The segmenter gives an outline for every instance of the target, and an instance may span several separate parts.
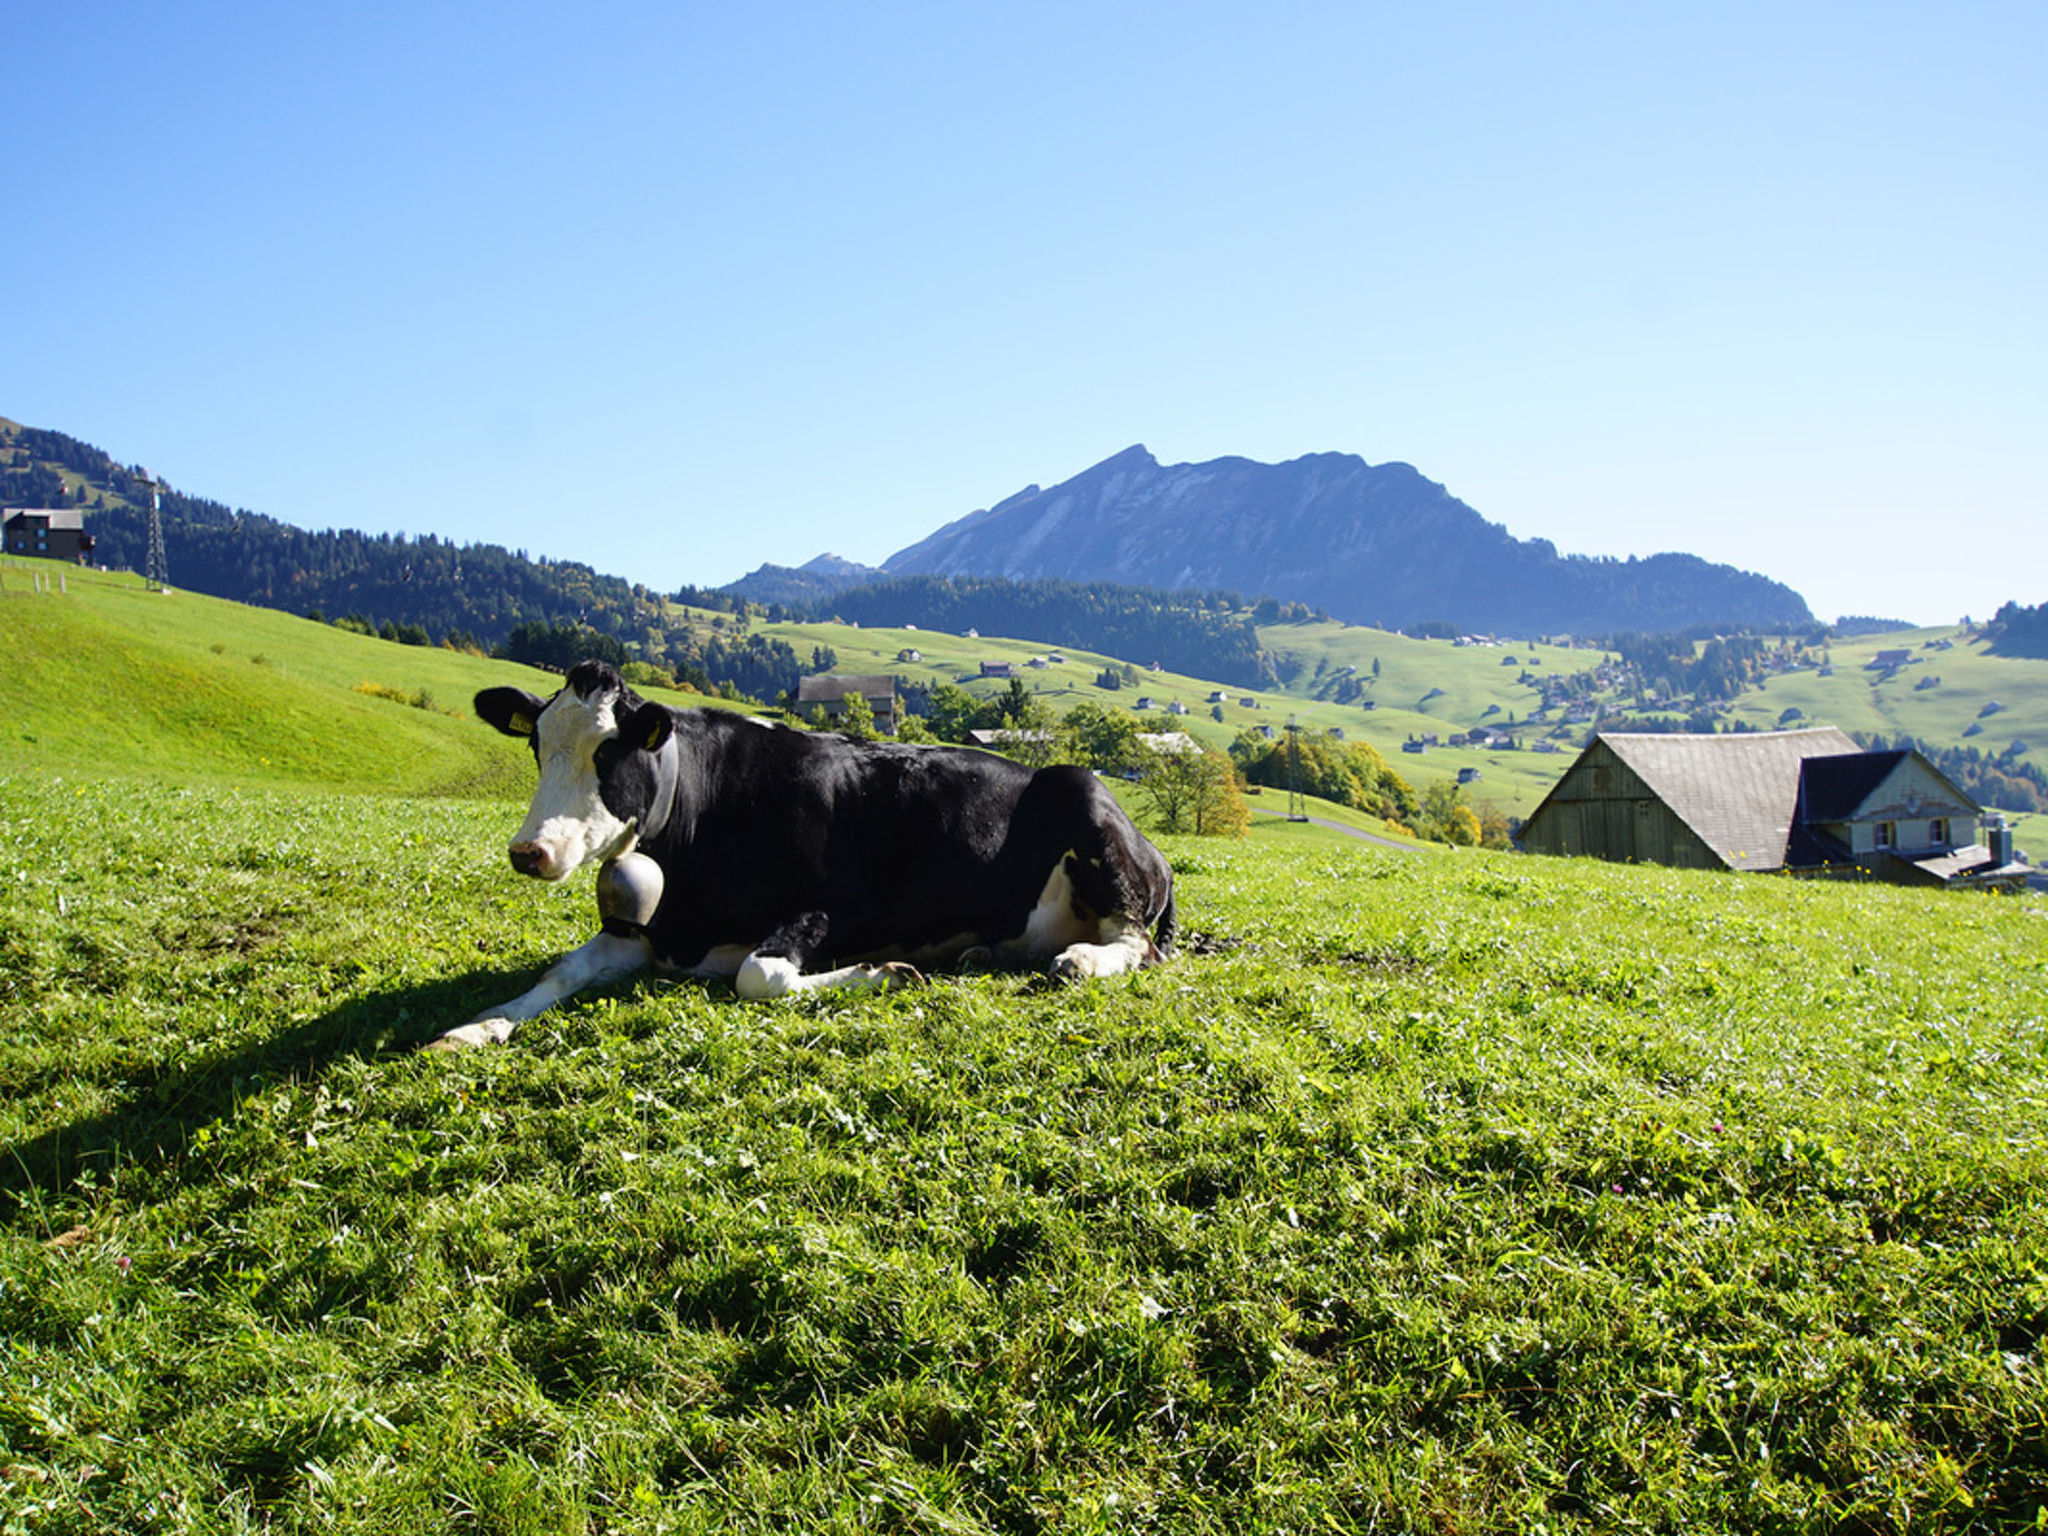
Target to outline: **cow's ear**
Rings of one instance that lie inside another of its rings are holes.
[[[651,753],[659,750],[673,734],[674,720],[669,709],[659,703],[644,703],[629,717],[622,732],[623,737],[637,747]]]
[[[545,701],[527,691],[509,687],[498,687],[480,691],[475,695],[474,706],[478,717],[506,735],[528,738],[535,734],[538,716],[545,707]]]

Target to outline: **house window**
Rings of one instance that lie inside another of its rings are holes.
[[[1950,845],[1949,824],[1947,818],[1933,818],[1929,824],[1929,846],[1934,847],[1946,847]]]
[[[1878,822],[1875,827],[1875,846],[1880,849],[1891,848],[1895,842],[1895,823],[1889,822]]]

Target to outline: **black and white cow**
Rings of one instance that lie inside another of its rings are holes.
[[[731,711],[675,709],[639,698],[608,665],[582,662],[550,700],[510,687],[477,694],[477,715],[504,733],[530,739],[540,769],[537,794],[508,854],[519,873],[551,882],[597,860],[601,932],[557,961],[530,990],[440,1037],[443,1046],[504,1041],[525,1021],[586,986],[619,979],[650,965],[696,977],[732,979],[741,997],[761,1000],[815,987],[878,986],[916,978],[916,968],[979,960],[1007,966],[1047,966],[1060,978],[1111,976],[1159,962],[1171,953],[1176,924],[1171,871],[1093,774],[1071,765],[1037,770],[969,749],[874,743],[765,725]]]

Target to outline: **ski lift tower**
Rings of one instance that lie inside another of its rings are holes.
[[[148,486],[150,497],[146,583],[150,590],[165,593],[170,591],[167,562],[162,529],[160,500],[164,484],[148,469],[138,469]]]
[[[1290,717],[1285,728],[1288,742],[1288,796],[1287,819],[1293,822],[1307,822],[1309,818],[1300,785],[1300,769],[1299,736],[1301,728],[1294,717]]]

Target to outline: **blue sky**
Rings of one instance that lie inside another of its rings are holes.
[[[936,4],[232,4],[16,6],[7,20],[0,125],[9,171],[0,415],[74,434],[194,492],[306,525],[428,532],[570,558],[665,589],[831,552],[871,563],[1028,483],[1053,484],[1138,441],[1167,463],[1336,451],[1410,463],[1516,534],[1603,556],[1686,550],[1788,581],[1824,616],[1870,612],[1931,623],[2048,597],[2048,91],[2048,6],[1843,4]]]

